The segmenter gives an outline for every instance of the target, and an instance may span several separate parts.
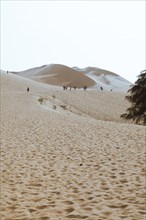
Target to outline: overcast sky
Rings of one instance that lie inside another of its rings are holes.
[[[1,0],[1,69],[17,71],[52,63],[57,63],[66,65],[70,67],[77,66],[81,68],[92,66],[109,70],[114,72],[133,82],[137,79],[136,77],[145,67],[145,1],[109,1],[53,1],[11,1]]]

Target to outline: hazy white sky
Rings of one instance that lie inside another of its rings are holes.
[[[1,69],[16,71],[52,63],[58,63],[70,66],[77,66],[83,68],[89,66],[97,67],[109,70],[114,72],[133,82],[137,79],[136,77],[145,67],[145,1],[109,1],[60,1],[13,1],[1,0]]]

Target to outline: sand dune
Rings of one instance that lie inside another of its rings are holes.
[[[82,68],[82,69],[77,67],[73,67],[74,69],[84,73],[84,74],[88,74],[90,72],[94,72],[94,75],[99,76],[104,74],[105,75],[109,75],[118,76],[116,73],[106,70],[95,67],[90,67]]]
[[[19,72],[15,72],[15,74],[41,82],[54,85],[60,86],[64,86],[73,87],[75,86],[79,88],[83,88],[85,85],[89,87],[91,87],[95,85],[96,84],[95,81],[90,78],[82,73],[66,66],[58,64],[49,64],[51,65],[47,65],[37,68],[33,68],[25,71]]]
[[[125,93],[117,93],[94,91],[85,91],[81,90],[71,91],[62,91],[62,88],[48,85],[37,82],[12,74],[7,74],[3,72],[1,75],[1,220],[67,220],[71,219],[104,220],[144,220],[145,214],[145,127],[136,125],[131,123],[127,123],[119,118],[120,114],[126,109],[128,104],[124,99]],[[30,93],[26,92],[26,86],[30,86]],[[40,98],[43,98],[40,105]]]
[[[105,89],[104,90],[110,91],[111,89],[114,91],[121,91],[126,92],[129,88],[131,84],[130,82],[118,75],[110,71],[105,70],[94,67],[87,67],[83,69],[76,67],[71,68],[64,65],[56,64],[49,64],[51,65],[46,65],[19,72],[11,72],[18,75],[35,80],[41,82],[48,84],[59,86],[64,86],[72,87],[76,86],[78,88],[82,88],[85,86],[90,87],[90,89],[92,89],[99,90],[101,86]]]
[[[109,91],[112,89],[114,91],[116,91],[127,92],[132,84],[132,83],[120,76],[114,73],[113,72],[98,68],[94,67],[88,67],[83,69],[77,68],[79,67],[75,67],[73,68],[79,71],[80,71],[85,74],[96,82],[96,85],[92,88],[95,89],[99,89],[101,87],[105,88],[103,89]]]

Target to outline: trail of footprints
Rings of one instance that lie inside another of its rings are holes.
[[[141,170],[138,164],[142,156],[137,155],[137,162],[135,159],[135,170],[127,169],[127,165],[131,168],[128,159],[130,157],[130,150],[118,148],[117,151],[112,149],[112,145],[107,147],[103,145],[102,149],[98,147],[98,143],[96,148],[92,145],[87,149],[82,142],[82,147],[77,145],[71,145],[72,140],[70,138],[64,140],[62,129],[59,135],[60,141],[55,137],[50,141],[42,138],[37,144],[26,145],[22,144],[22,147],[12,139],[11,148],[7,145],[2,148],[2,156],[3,160],[2,165],[2,196],[3,200],[1,213],[3,220],[42,219],[98,219],[96,220],[105,219],[129,219],[134,220],[139,219],[143,220],[145,212],[144,205],[144,191],[143,187],[144,181],[144,171],[141,164]],[[122,150],[127,150],[127,159],[122,157]],[[62,142],[61,146],[57,147],[61,140]],[[118,158],[116,156],[117,152],[119,152]],[[85,153],[83,149],[86,149]]]
[[[8,114],[4,114],[2,120],[2,129],[1,142],[2,146],[1,151],[1,220],[8,220],[78,220],[82,219],[89,220],[120,220],[124,219],[129,220],[144,220],[145,214],[145,166],[144,155],[145,151],[144,146],[144,129],[128,125],[115,124],[102,122],[87,118],[80,118],[77,116],[58,115],[53,112],[47,112],[39,107],[35,113],[30,103],[29,115],[25,109],[21,109],[24,117],[10,117],[16,113],[9,113],[9,120],[7,121]],[[16,108],[16,112],[20,113]]]

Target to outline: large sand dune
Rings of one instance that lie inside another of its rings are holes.
[[[18,72],[12,72],[14,73],[21,76],[35,80],[41,82],[48,84],[59,86],[64,86],[82,88],[85,86],[89,87],[92,89],[99,90],[101,86],[102,88],[103,86],[104,90],[110,91],[111,89],[114,91],[122,91],[126,92],[129,88],[131,84],[130,82],[118,75],[110,71],[105,70],[94,67],[87,67],[83,69],[76,67],[71,68],[64,65],[58,64],[51,64],[49,65],[44,65],[40,67],[32,68],[24,71]]]
[[[129,104],[124,100],[125,93],[114,93],[108,92],[75,90],[69,91],[62,91],[62,88],[48,85],[37,82],[12,74],[3,72],[1,75],[1,219],[4,220],[76,220],[84,219],[91,220],[144,220],[145,212],[145,127],[126,122],[120,119],[120,114],[124,112]],[[30,86],[30,92],[26,92],[26,86]]]
[[[21,76],[35,80],[41,82],[54,85],[60,86],[64,86],[73,87],[75,86],[79,88],[86,86],[91,87],[95,85],[96,84],[95,81],[90,78],[84,74],[80,72],[66,66],[58,64],[49,64],[51,65],[46,65],[41,67],[35,68],[30,69],[25,71],[19,72],[14,72],[17,74]]]

